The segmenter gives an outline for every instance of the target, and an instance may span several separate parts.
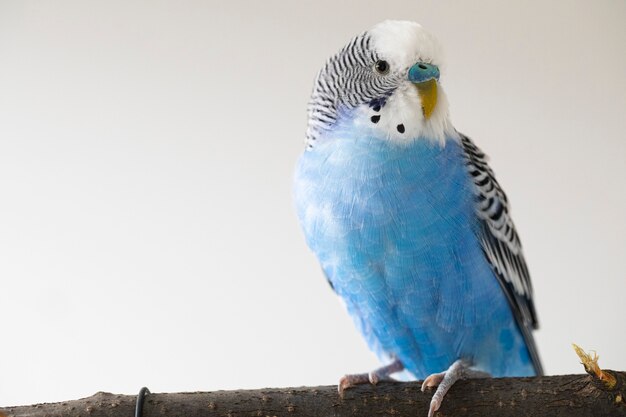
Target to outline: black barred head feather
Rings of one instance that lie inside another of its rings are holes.
[[[382,76],[374,71],[374,66],[379,59],[377,53],[371,48],[371,36],[368,32],[364,32],[353,39],[335,55],[328,60],[317,76],[308,109],[309,121],[306,139],[310,147],[320,133],[335,123],[340,107],[353,108],[361,104],[369,102],[379,102],[384,103],[384,97],[388,97],[395,88],[397,81],[393,76]]]
[[[440,65],[441,61],[438,44],[434,38],[419,25],[412,22],[386,21],[355,37],[335,55],[328,59],[316,78],[308,109],[308,124],[306,139],[307,147],[312,147],[317,139],[334,125],[343,108],[348,110],[363,106],[376,113],[381,111],[388,103],[394,103],[392,111],[394,118],[379,115],[375,117],[371,114],[364,116],[369,120],[381,120],[379,127],[383,130],[388,129],[390,135],[429,133],[420,111],[420,104],[414,86],[406,79],[409,68],[417,62],[426,62]],[[447,116],[447,104],[442,92],[440,108],[435,114],[433,125],[434,136],[438,138],[451,129]],[[414,117],[420,120],[406,120]]]

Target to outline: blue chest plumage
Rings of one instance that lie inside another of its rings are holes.
[[[347,308],[372,349],[382,358],[397,357],[415,377],[420,378],[446,368],[459,357],[472,358],[477,366],[497,376],[510,375],[533,375],[533,370],[525,345],[505,297],[483,253],[477,238],[478,222],[475,212],[475,195],[464,161],[462,147],[452,138],[443,145],[422,138],[401,143],[373,137],[366,131],[340,128],[301,157],[296,171],[295,196],[298,214],[309,245],[317,255],[330,282],[346,303]]]

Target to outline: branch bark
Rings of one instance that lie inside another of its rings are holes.
[[[162,394],[149,394],[144,403],[143,417],[306,417],[330,416],[337,417],[396,416],[426,416],[432,392],[422,393],[418,382],[403,383],[381,383],[376,386],[363,386],[350,389],[340,399],[335,386],[304,387],[294,388]],[[618,381],[611,390],[588,375],[571,375],[525,378],[480,379],[460,381],[455,384],[446,396],[437,416],[479,416],[483,417],[556,416],[578,417],[587,416],[626,416],[626,373],[611,371]],[[121,395],[99,392],[91,397],[59,403],[1,408],[0,413],[10,417],[129,417],[134,415],[136,395]]]

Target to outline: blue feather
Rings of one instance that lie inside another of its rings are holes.
[[[448,138],[443,145],[423,137],[401,142],[372,136],[372,130],[346,122],[334,126],[333,133],[318,141],[313,149],[304,153],[297,164],[294,190],[297,210],[308,244],[315,253],[335,291],[343,298],[350,314],[372,350],[383,360],[398,358],[413,376],[420,379],[446,369],[458,358],[470,359],[477,368],[498,376],[527,376],[535,374],[529,352],[506,297],[483,251],[479,238],[481,223],[477,215],[475,191],[458,138]]]

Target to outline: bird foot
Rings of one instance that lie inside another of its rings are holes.
[[[382,381],[396,381],[389,376],[396,372],[402,371],[404,367],[400,361],[396,359],[390,364],[367,373],[357,374],[349,374],[342,377],[339,382],[338,387],[338,391],[341,397],[346,389],[356,386],[356,385],[369,384],[375,385]]]
[[[443,380],[446,373],[444,372],[440,372],[442,373],[435,373],[430,375],[424,380],[422,385],[421,387],[421,391],[424,392],[428,387],[428,389],[433,388],[439,386],[442,381]]]
[[[340,380],[338,386],[338,392],[342,397],[345,390],[354,386],[369,383],[369,373],[363,373],[361,374],[348,374],[343,376]]]
[[[433,417],[435,412],[439,409],[446,394],[455,382],[460,379],[477,378],[484,378],[492,376],[485,372],[470,368],[470,364],[463,360],[457,360],[445,372],[431,374],[424,380],[421,389],[423,393],[428,388],[438,387],[432,398],[428,413],[428,417]]]

